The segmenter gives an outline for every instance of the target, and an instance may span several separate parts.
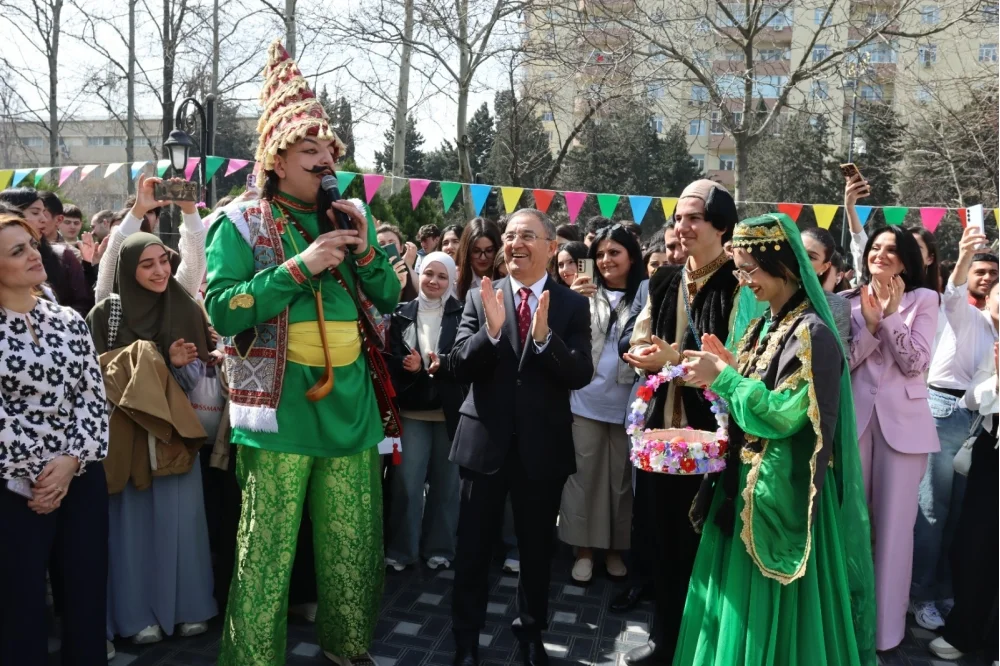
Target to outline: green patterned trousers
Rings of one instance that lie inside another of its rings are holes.
[[[347,658],[365,653],[370,646],[380,607],[384,572],[382,540],[382,502],[378,453],[375,447],[353,456],[332,458],[309,457],[242,446],[238,448],[237,473],[243,492],[241,517],[238,530],[236,562],[224,625],[219,666],[279,666],[285,663],[288,592],[299,526],[307,493],[313,527],[318,603],[316,626],[322,650]]]

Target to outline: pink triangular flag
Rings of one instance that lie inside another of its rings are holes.
[[[929,207],[924,208],[920,208],[921,221],[927,230],[933,233],[939,224],[941,220],[947,212],[947,208]]]
[[[62,186],[69,177],[78,167],[76,166],[66,166],[61,168],[59,177],[58,182],[58,186]]]
[[[233,159],[231,158],[228,163],[224,176],[229,176],[243,168],[247,166],[251,162],[248,160]]]
[[[191,180],[195,170],[200,162],[200,158],[196,157],[189,157],[188,160],[187,165],[185,169],[185,176],[186,180]]]
[[[92,165],[87,165],[82,168],[80,180],[82,181],[92,172],[100,166],[96,164],[90,164]]]
[[[412,177],[409,181],[412,207],[415,210],[430,183],[430,181],[425,179],[414,179]]]
[[[570,222],[575,223],[583,204],[588,196],[587,192],[570,192],[568,191],[563,193],[567,204],[567,210]]]
[[[366,201],[369,205],[384,180],[385,176],[381,174],[364,174],[363,178]],[[413,190],[411,185],[411,196]]]

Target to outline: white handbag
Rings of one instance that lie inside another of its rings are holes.
[[[981,431],[984,418],[982,414],[978,414],[971,427],[970,433],[956,454],[953,460],[953,468],[956,473],[964,476],[968,476],[972,461],[972,449]]]

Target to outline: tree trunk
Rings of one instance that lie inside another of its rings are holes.
[[[473,177],[469,155],[469,140],[467,132],[467,118],[468,100],[471,82],[471,50],[468,43],[468,0],[458,0],[459,11],[458,15],[459,49],[460,53],[457,122],[457,140],[456,145],[460,176],[460,180],[464,183],[473,183]],[[475,214],[475,208],[472,200],[470,188],[466,187],[464,198],[467,217],[472,218]]]
[[[50,166],[57,166],[60,162],[58,108],[58,62],[61,12],[63,0],[53,0],[52,5],[52,25],[50,39],[51,46],[48,59],[49,77],[49,98],[48,102],[49,118],[49,130]]]
[[[413,16],[413,0],[404,0],[404,41],[402,47],[394,126],[394,142],[392,160],[392,175],[396,177],[391,181],[391,190],[393,194],[402,190],[405,176],[405,153],[407,126],[408,91],[411,54],[412,50]]]
[[[220,0],[214,0],[212,20],[213,42],[211,82],[211,91],[209,96],[206,100],[206,121],[208,125],[206,129],[208,137],[208,148],[213,154],[217,125],[216,118],[218,114],[215,105],[221,103],[219,96],[220,37]],[[210,182],[206,182],[206,200],[211,207],[216,201],[216,192],[215,179]],[[204,163],[207,175],[207,155]]]
[[[734,135],[735,150],[735,173],[733,198],[739,203],[745,199],[745,189],[748,183],[748,163],[749,147],[747,137],[742,133],[738,133]]]
[[[166,141],[174,127],[174,86],[176,36],[172,30],[172,23],[171,0],[163,0],[163,81],[162,110],[162,127],[163,141]],[[168,206],[162,211],[159,230],[161,238],[166,235],[166,245],[176,250],[179,237],[179,209],[175,206]],[[183,173],[174,175],[183,177]]]
[[[285,49],[293,59],[296,57],[296,0],[285,0],[285,12],[283,17],[285,26]]]
[[[130,165],[135,161],[135,65],[135,13],[137,0],[128,0],[128,57],[127,90],[126,145],[126,159]],[[129,177],[127,186],[129,194],[135,194],[135,181]]]

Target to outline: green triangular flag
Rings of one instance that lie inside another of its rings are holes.
[[[447,213],[461,189],[461,183],[444,181],[440,183],[440,187],[443,203],[444,212]]]
[[[883,214],[888,225],[901,225],[908,211],[908,207],[883,207]]]
[[[206,183],[210,182],[217,171],[227,159],[223,157],[213,156],[208,156],[206,160]]]
[[[156,172],[158,177],[162,178],[171,164],[170,159],[164,159],[158,161],[156,165]]]
[[[620,199],[620,195],[616,194],[597,194],[598,205],[602,216],[610,219],[613,215]]]
[[[352,172],[336,171],[336,173],[338,184],[338,188],[342,196],[345,196],[346,190],[357,175],[356,173]]]

